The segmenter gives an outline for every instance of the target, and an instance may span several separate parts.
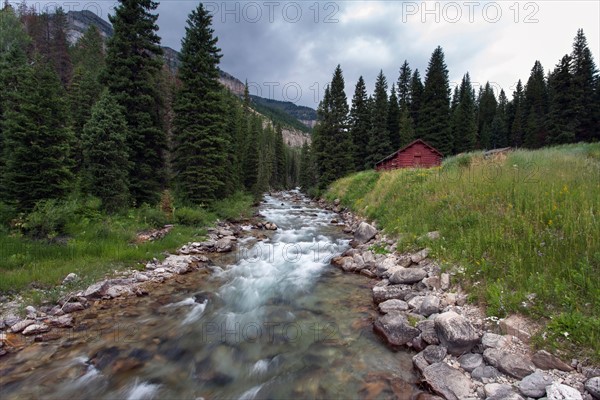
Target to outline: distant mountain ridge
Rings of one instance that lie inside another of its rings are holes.
[[[316,111],[308,107],[298,106],[293,103],[267,99],[252,95],[252,100],[258,111],[281,124],[308,134],[316,122]],[[112,25],[91,11],[85,10],[83,11],[71,11],[67,12],[68,26],[68,39],[71,44],[75,44],[85,33],[91,25],[95,25],[105,39],[110,38],[114,32]],[[232,75],[224,71],[220,70],[219,82],[232,92],[240,96],[244,94],[244,83]],[[176,73],[180,66],[179,52],[169,47],[162,46],[164,62],[172,72]],[[294,139],[290,141],[295,143],[303,141]]]

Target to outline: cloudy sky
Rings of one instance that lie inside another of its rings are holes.
[[[571,52],[573,39],[578,28],[583,28],[597,65],[600,65],[600,1],[478,1],[474,0],[456,1],[231,1],[217,0],[203,2],[213,15],[213,26],[223,53],[221,68],[242,80],[248,79],[252,93],[281,100],[287,100],[316,108],[324,88],[337,64],[341,64],[345,76],[347,94],[351,99],[358,76],[363,75],[367,83],[368,91],[372,91],[377,73],[382,69],[390,84],[397,81],[399,67],[406,58],[413,70],[418,67],[424,79],[428,59],[438,44],[444,49],[451,82],[455,85],[467,70],[476,85],[490,81],[498,89],[503,88],[510,97],[518,78],[526,81],[535,60],[540,60],[547,71],[555,66],[563,55]],[[160,32],[163,44],[179,51],[188,13],[197,6],[198,1],[176,0],[163,0],[158,8]],[[104,19],[116,0],[97,0],[88,2],[64,2],[64,8],[99,10]]]
[[[458,82],[467,70],[475,83],[493,82],[498,89],[502,88],[510,95],[518,78],[526,81],[535,60],[539,59],[546,70],[552,69],[562,56],[571,51],[572,43],[578,28],[583,28],[597,65],[600,51],[600,1],[541,1],[517,2],[512,0],[491,2],[473,1],[337,1],[333,2],[227,1],[204,2],[206,8],[212,11],[214,28],[223,52],[222,69],[251,84],[251,90],[263,96],[289,100],[316,108],[324,86],[330,79],[336,65],[341,63],[346,83],[346,92],[351,98],[358,76],[363,75],[371,92],[377,74],[381,68],[390,83],[397,81],[399,67],[405,59],[424,76],[430,55],[436,46],[443,46],[451,82]],[[179,49],[187,14],[198,2],[173,0],[161,3],[159,23],[164,44]]]

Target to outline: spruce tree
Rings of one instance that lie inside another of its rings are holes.
[[[598,129],[598,124],[600,120],[599,110],[595,101],[595,87],[599,78],[597,69],[591,52],[587,44],[587,40],[582,29],[579,29],[573,43],[572,62],[573,88],[573,94],[575,105],[575,131],[577,141],[588,141],[593,139],[600,140],[600,129]]]
[[[245,148],[243,163],[243,179],[244,187],[254,195],[258,199],[261,194],[258,184],[259,160],[260,155],[259,148],[259,141],[262,134],[262,120],[258,115],[252,114],[247,114],[246,127],[247,125],[247,132],[244,149]]]
[[[420,77],[419,70],[416,68],[411,79],[411,87],[410,94],[411,92],[410,115],[414,131],[416,137],[420,138],[419,129],[418,129],[420,121],[419,120],[420,112],[421,110],[424,87]]]
[[[422,138],[431,145],[439,150],[442,154],[447,155],[452,153],[453,145],[453,141],[449,118],[450,96],[450,91],[448,73],[444,58],[444,54],[442,48],[438,46],[434,51],[429,62],[426,76],[421,107],[419,115],[419,119],[418,130]]]
[[[344,89],[345,87],[343,73],[339,64],[334,71],[332,80],[320,107],[321,121],[318,130],[319,137],[317,154],[320,165],[319,187],[323,189],[331,182],[346,175],[354,170],[354,160],[352,152],[347,150],[353,148],[352,139],[348,127],[348,116],[349,110]]]
[[[17,104],[11,103],[19,93],[15,93],[22,89],[20,86],[28,71],[27,59],[25,51],[31,40],[25,32],[21,23],[14,10],[11,6],[7,5],[0,12],[0,44],[0,187],[6,187],[3,182],[5,159],[9,156],[4,154],[5,133],[4,120],[5,116],[4,111],[17,106]],[[4,197],[6,193],[3,189],[0,193],[0,200]]]
[[[286,165],[286,150],[283,137],[283,133],[281,125],[277,125],[275,128],[274,143],[274,170],[272,178],[272,184],[271,186],[277,189],[281,189],[285,188],[286,184],[286,178],[287,174]]]
[[[127,144],[129,160],[132,166],[129,172],[130,192],[136,205],[158,201],[161,189],[166,185],[166,166],[165,161],[166,135],[161,124],[161,108],[160,95],[157,84],[163,62],[161,56],[160,38],[156,33],[158,29],[156,22],[158,15],[152,14],[159,4],[151,0],[119,0],[119,5],[115,10],[115,15],[108,17],[114,28],[114,34],[107,43],[106,67],[103,76],[103,81],[117,101],[126,111],[128,130]]]
[[[367,147],[369,138],[370,122],[370,115],[367,102],[367,97],[366,86],[363,77],[360,76],[356,85],[349,117],[350,131],[353,141],[354,163],[356,170],[363,170],[367,156]]]
[[[388,155],[392,152],[392,147],[390,141],[390,134],[388,130],[387,115],[388,111],[387,80],[381,70],[376,80],[371,111],[371,126],[369,134],[368,153],[367,161],[369,168],[373,168],[376,163]]]
[[[401,140],[400,135],[400,111],[398,99],[396,95],[396,89],[393,83],[388,103],[387,118],[387,125],[388,131],[390,135],[390,142],[392,151],[399,149],[400,144]]]
[[[575,128],[577,125],[576,104],[574,96],[573,77],[571,73],[572,68],[571,63],[571,56],[565,55],[555,69],[549,76],[548,81],[549,112],[548,117],[548,134],[547,143],[554,144],[570,143],[575,141]]]
[[[536,148],[542,146],[546,142],[547,130],[546,124],[548,101],[547,90],[543,67],[539,61],[536,61],[533,67],[525,89],[524,104],[524,119],[525,123],[524,130],[525,134],[524,141],[524,145],[529,148]]]
[[[307,192],[316,185],[315,170],[314,162],[311,152],[311,147],[307,140],[303,145],[301,149],[299,164],[299,184],[303,190],[303,191]]]
[[[511,113],[509,121],[510,123],[510,145],[516,147],[520,147],[523,145],[525,133],[524,132],[524,93],[521,80],[519,80],[515,90],[513,93],[513,99],[511,105]]]
[[[490,138],[491,148],[502,148],[508,146],[507,114],[508,101],[503,89],[501,91],[498,98],[498,105],[490,129]]]
[[[412,73],[407,60],[406,59],[401,67],[398,80],[397,94],[400,110],[404,108],[409,108],[411,103],[411,80],[412,78],[411,73]]]
[[[469,74],[467,73],[463,76],[458,93],[458,101],[454,109],[452,117],[452,124],[453,136],[455,140],[454,145],[454,153],[466,152],[474,150],[476,143],[477,127],[475,109],[475,97]]]
[[[84,127],[82,135],[83,163],[83,184],[86,192],[101,199],[103,208],[110,212],[114,212],[126,209],[129,204],[128,177],[128,159],[125,143],[127,135],[127,127],[123,110],[106,90],[92,108],[92,115]]]
[[[221,55],[211,27],[212,18],[201,3],[190,14],[187,21],[186,34],[182,41],[182,48],[180,56],[181,64],[179,71],[181,86],[176,95],[175,108],[173,147],[173,161],[174,183],[177,195],[184,201],[193,204],[206,204],[223,197],[225,189],[225,182],[227,175],[227,153],[228,147],[226,125],[226,108],[221,86],[218,81],[219,73],[218,66]]]
[[[22,211],[31,210],[38,201],[47,199],[60,198],[67,194],[71,187],[72,175],[71,171],[70,146],[72,135],[67,126],[67,111],[62,85],[53,67],[38,57],[33,60],[33,67],[21,66],[14,74],[13,89],[8,91],[8,98],[5,105],[3,125],[5,166],[3,183],[7,200]]]
[[[411,116],[408,109],[402,109],[400,114],[399,131],[400,140],[399,141],[399,147],[405,146],[413,141],[415,137],[415,132]]]
[[[488,81],[485,86],[481,91],[478,101],[478,146],[482,149],[489,149],[491,145],[490,135],[491,133],[491,126],[497,107],[497,102],[492,88]]]
[[[70,119],[73,132],[75,137],[75,141],[72,147],[75,169],[79,170],[83,159],[81,147],[81,135],[85,124],[89,119],[91,115],[91,109],[102,93],[102,85],[100,82],[100,75],[104,67],[105,61],[105,56],[102,37],[97,27],[92,25],[78,41],[72,51],[74,63],[73,75],[71,81],[68,91],[68,98],[70,113]]]

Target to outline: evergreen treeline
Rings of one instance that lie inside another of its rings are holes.
[[[432,53],[423,82],[418,69],[412,70],[406,60],[400,68],[397,84],[393,83],[389,92],[387,79],[381,70],[377,77],[373,95],[368,95],[362,75],[358,80],[349,110],[344,92],[344,80],[340,65],[336,67],[331,84],[326,89],[318,110],[318,123],[314,130],[312,147],[302,148],[300,183],[304,188],[324,189],[330,183],[350,172],[373,168],[376,162],[417,138],[421,138],[439,150],[446,156],[481,149],[512,147],[537,148],[548,145],[600,140],[600,78],[583,31],[579,30],[574,40],[572,53],[564,56],[546,75],[540,62],[536,60],[525,86],[519,79],[510,101],[503,89],[496,96],[489,82],[475,91],[468,72],[451,94],[448,70],[442,48],[438,47]]]
[[[265,191],[297,186],[299,177],[300,150],[285,146],[281,129],[254,111],[248,93],[243,100],[233,95],[218,83],[220,52],[211,25],[211,17],[201,4],[189,15],[185,37],[182,41],[181,67],[176,76],[164,65],[155,12],[158,3],[151,0],[120,0],[111,19],[115,34],[105,44],[98,29],[92,26],[73,46],[68,43],[66,16],[60,8],[55,14],[37,14],[23,4],[17,11],[7,4],[0,12],[0,159],[1,184],[0,201],[22,212],[30,212],[39,201],[64,198],[73,194],[98,197],[107,212],[120,212],[132,206],[157,203],[165,189],[172,189],[179,204],[205,206],[240,191],[252,192],[257,198]]]

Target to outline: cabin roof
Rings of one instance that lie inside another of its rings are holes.
[[[433,152],[437,154],[441,157],[443,157],[443,154],[433,147],[421,139],[417,139],[410,143],[379,161],[375,164],[376,166],[387,160],[392,158],[398,154],[404,151],[410,147],[418,143],[420,143],[424,145],[428,148]]]

